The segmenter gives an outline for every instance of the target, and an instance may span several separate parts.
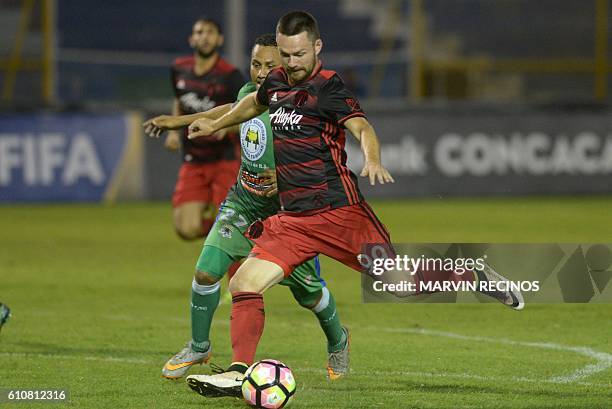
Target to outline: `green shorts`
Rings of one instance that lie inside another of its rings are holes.
[[[231,264],[247,257],[253,247],[253,243],[243,235],[247,228],[254,220],[242,214],[239,207],[230,200],[226,200],[219,210],[219,214],[206,239],[196,266],[197,271],[207,273],[220,279],[224,276]],[[309,293],[317,292],[325,286],[325,282],[320,276],[320,268],[318,256],[297,267],[287,278],[281,280],[280,285],[289,286],[292,290]]]

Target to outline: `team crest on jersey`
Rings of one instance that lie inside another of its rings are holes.
[[[223,237],[227,239],[230,239],[232,236],[232,230],[229,226],[225,225],[219,229],[219,234]]]
[[[258,161],[264,154],[266,149],[267,135],[265,124],[259,118],[254,118],[241,126],[240,135],[241,147],[246,158],[251,161]]]
[[[361,110],[361,108],[357,100],[353,98],[346,98],[345,101],[347,105],[348,105],[352,112],[359,111]]]

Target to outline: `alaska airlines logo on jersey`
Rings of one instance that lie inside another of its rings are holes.
[[[282,107],[270,115],[271,124],[276,127],[283,127],[294,126],[299,125],[304,115],[296,114],[295,109],[289,112]]]
[[[185,94],[180,97],[180,102],[186,111],[198,112],[202,112],[207,111],[215,107],[216,103],[207,96],[200,98],[198,96],[195,92],[190,92]]]
[[[264,154],[266,149],[267,139],[267,134],[265,124],[259,118],[254,118],[242,125],[240,131],[240,138],[242,150],[246,158],[251,161],[258,161]]]

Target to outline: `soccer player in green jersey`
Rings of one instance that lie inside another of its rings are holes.
[[[232,187],[220,208],[216,221],[206,239],[196,267],[196,272],[192,285],[191,313],[192,321],[192,340],[178,353],[167,362],[162,370],[162,375],[167,378],[180,378],[195,364],[207,362],[212,354],[209,336],[212,319],[220,298],[220,281],[232,264],[247,257],[254,244],[243,235],[251,223],[259,219],[264,219],[278,212],[280,206],[276,192],[274,153],[269,113],[266,111],[260,115],[240,125],[241,166],[236,184]],[[347,329],[341,326],[334,299],[321,278],[318,259],[315,258],[297,267],[293,274],[280,283],[289,287],[294,297],[300,305],[313,311],[326,335],[328,346],[328,374],[330,379],[334,380],[346,374],[349,367],[349,338]],[[255,91],[264,80],[270,70],[281,64],[274,33],[258,37],[252,51],[250,70],[251,81],[243,86],[238,95],[238,100]],[[176,129],[190,124],[193,120],[204,117],[214,119],[231,110],[231,103],[202,113],[180,116],[160,116],[145,122],[146,132],[152,136],[159,136],[165,129]],[[231,369],[235,364],[242,367],[245,363],[232,363]]]

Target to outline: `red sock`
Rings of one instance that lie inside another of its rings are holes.
[[[233,355],[232,362],[241,362],[250,365],[253,363],[258,343],[263,332],[265,319],[263,296],[261,294],[252,292],[238,292],[232,294],[232,307],[230,327]]]
[[[227,272],[228,278],[228,282],[230,281],[235,274],[240,266],[241,265],[241,261],[236,261],[230,265]]]
[[[203,236],[206,236],[209,232],[211,230],[213,223],[214,225],[214,220],[212,219],[202,219],[201,225],[202,231]]]
[[[420,288],[419,282],[442,282],[446,281],[457,282],[466,281],[471,282],[475,281],[475,276],[474,272],[470,271],[466,271],[462,274],[458,274],[452,271],[448,271],[428,270],[421,269],[415,274],[414,279],[417,289]],[[417,292],[417,294],[421,294],[423,292]]]

